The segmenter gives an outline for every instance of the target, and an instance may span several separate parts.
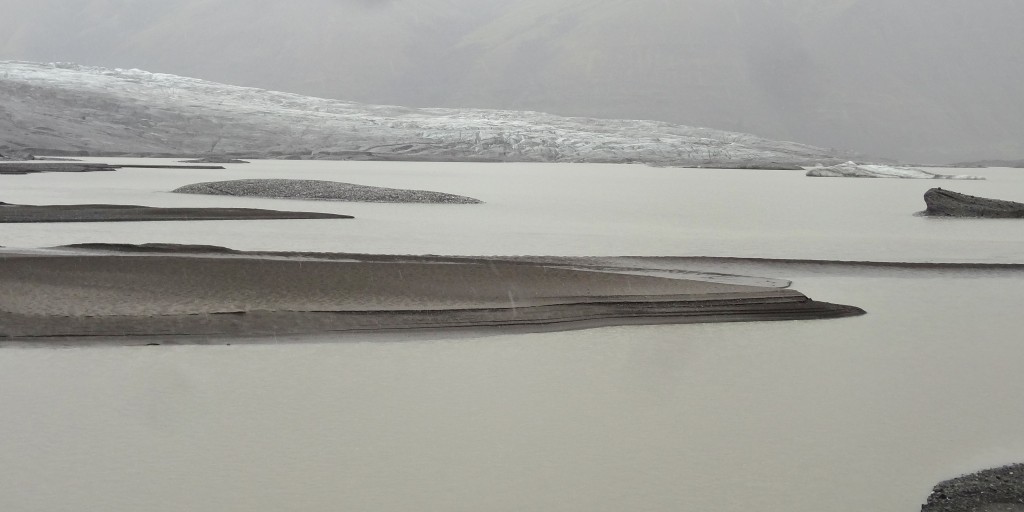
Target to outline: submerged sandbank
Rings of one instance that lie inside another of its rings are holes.
[[[430,328],[529,326],[538,330],[578,328],[599,325],[641,323],[678,323],[831,318],[863,314],[858,308],[814,301],[794,290],[607,272],[489,259],[460,263],[420,256],[419,261],[362,261],[204,252],[168,254],[106,253],[70,250],[54,254],[0,253],[0,286],[9,292],[0,297],[0,336],[11,338],[44,338],[86,336],[267,336],[283,334]]]

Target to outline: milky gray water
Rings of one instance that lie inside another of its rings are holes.
[[[833,268],[766,268],[760,271],[794,280],[794,287],[817,299],[862,306],[867,316],[827,321],[617,327],[555,333],[310,337],[259,345],[59,348],[0,346],[0,509],[16,511],[538,510],[917,511],[934,482],[965,472],[1024,459],[1024,386],[1020,307],[1024,300],[1024,272]],[[262,162],[220,171],[129,170],[81,175],[0,176],[0,201],[15,203],[116,202],[155,205],[221,205],[303,209],[354,214],[357,220],[106,224],[0,225],[0,246],[37,247],[84,241],[208,243],[246,249],[458,254],[705,255],[891,261],[958,261],[1024,264],[1024,224],[1012,221],[939,220],[913,216],[932,181],[812,179],[793,172],[656,169],[634,166]],[[488,204],[465,206],[364,205],[170,195],[162,192],[189,182],[228,179],[233,176],[333,179],[371,185],[429,189],[478,197]],[[1024,173],[992,168],[986,182],[940,182],[952,190],[1024,201]]]
[[[343,251],[372,253],[508,255],[671,255],[902,261],[1024,262],[1024,231],[1016,220],[957,220],[914,217],[913,213],[924,209],[923,194],[929,187],[944,186],[964,193],[1024,201],[1024,171],[1005,169],[969,170],[990,177],[987,181],[808,178],[798,171],[662,169],[636,165],[512,164],[274,161],[232,166],[223,171],[126,169],[120,172],[7,176],[0,183],[0,201],[25,204],[45,204],[102,202],[156,206],[225,206],[331,212],[354,215],[359,221],[287,220],[240,223],[236,221],[182,222],[35,225],[0,224],[0,245],[32,247],[78,242],[172,242],[229,245],[238,249]],[[486,202],[481,205],[388,205],[277,200],[172,194],[167,191],[189,183],[258,177],[337,180],[377,186],[433,190],[475,197]]]

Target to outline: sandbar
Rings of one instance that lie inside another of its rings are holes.
[[[21,175],[41,173],[67,173],[113,171],[125,168],[160,169],[224,170],[224,166],[176,165],[152,164],[119,164],[115,165],[102,163],[90,163],[55,161],[45,162],[0,162],[0,175]]]
[[[93,204],[52,205],[25,205],[9,204],[0,202],[0,223],[98,222],[173,221],[233,220],[309,219],[352,219],[352,216],[314,212],[304,212],[241,208],[192,208],[180,207],[168,208],[131,205]]]
[[[320,180],[271,179],[244,179],[224,181],[196,183],[177,188],[171,192],[177,193],[286,199],[323,200],[358,202],[397,203],[468,204],[477,204],[482,202],[474,198],[440,192],[420,190],[389,188]]]
[[[424,329],[528,327],[535,330],[561,330],[605,325],[814,319],[833,318],[864,314],[859,308],[815,301],[794,290],[609,272],[482,258],[469,263],[421,257],[416,261],[325,258],[209,251],[149,252],[92,251],[68,248],[51,253],[0,252],[0,338],[45,340],[72,337],[120,337],[177,336],[188,342],[211,336],[256,336]]]

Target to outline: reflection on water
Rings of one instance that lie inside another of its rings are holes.
[[[447,340],[361,341],[307,344],[64,349],[60,350],[6,348],[0,351],[0,452],[4,510],[339,510],[626,510],[821,511],[916,510],[934,483],[959,473],[1024,459],[1023,419],[1019,306],[1024,300],[1024,278],[947,278],[935,275],[894,280],[863,277],[810,277],[795,284],[807,294],[865,306],[868,316],[831,321],[627,327]]]
[[[218,511],[451,510],[630,510],[813,511],[918,510],[934,483],[961,473],[1024,459],[1024,419],[1020,306],[1024,301],[1024,272],[820,270],[770,270],[813,298],[862,306],[869,315],[830,321],[620,327],[553,333],[456,337],[408,336],[391,343],[374,336],[302,344],[59,349],[0,348],[0,510]],[[373,165],[357,168],[341,178],[361,183],[433,189],[489,199],[491,219],[445,210],[396,214],[378,205],[313,204],[316,209],[355,212],[361,219],[329,229],[301,227],[290,240],[275,224],[214,225],[212,231],[158,226],[0,226],[0,245],[42,245],[75,241],[173,241],[291,250],[309,241],[329,250],[361,251],[572,254],[711,254],[848,259],[940,259],[1021,262],[1022,230],[1002,225],[903,217],[903,197],[928,184],[802,179],[783,173],[713,175],[702,171],[676,183],[673,170],[634,169],[668,180],[642,194],[633,174],[618,175],[604,166],[573,167],[596,175],[572,194],[561,178],[550,187],[526,186],[541,166],[510,166],[528,177],[512,179],[485,165],[482,178],[436,163],[437,179],[391,171],[374,180]],[[209,199],[145,192],[202,178],[158,172],[122,183],[110,180],[91,202],[151,198],[147,204],[195,204]],[[7,202],[72,202],[86,200],[89,179],[52,176],[4,194]],[[45,184],[64,180],[82,188],[47,198]],[[690,203],[711,190],[729,190],[704,210]],[[1020,182],[1007,174],[1003,197],[1021,200]],[[297,162],[266,165],[296,168],[297,177],[324,177]],[[818,215],[805,219],[780,200],[789,198]],[[236,200],[239,206],[268,206],[262,201]],[[746,214],[728,200],[743,197]],[[548,204],[560,194],[567,195],[556,209]]]

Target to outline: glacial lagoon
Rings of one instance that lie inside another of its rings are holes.
[[[858,305],[869,312],[861,317],[822,321],[614,327],[534,334],[496,332],[381,334],[222,341],[210,346],[113,347],[46,347],[12,344],[0,347],[0,509],[203,511],[339,510],[639,510],[917,511],[935,482],[961,474],[1024,459],[1024,419],[1020,304],[1024,303],[1024,269],[751,264],[754,275],[793,280],[793,287],[816,299]],[[317,211],[354,215],[356,220],[235,221],[0,225],[0,246],[34,248],[86,242],[211,244],[246,250],[292,250],[400,254],[611,256],[708,256],[848,261],[1024,264],[1024,224],[1014,220],[937,219],[914,216],[930,180],[808,178],[798,171],[668,169],[621,165],[259,161],[221,171],[149,170],[0,177],[0,201],[23,204],[116,203],[156,206],[225,206]],[[255,177],[337,180],[368,185],[434,190],[480,198],[481,205],[390,205],[190,196],[166,192],[188,183]],[[979,169],[986,181],[941,184],[972,195],[1024,201],[1024,172],[1007,169]]]

